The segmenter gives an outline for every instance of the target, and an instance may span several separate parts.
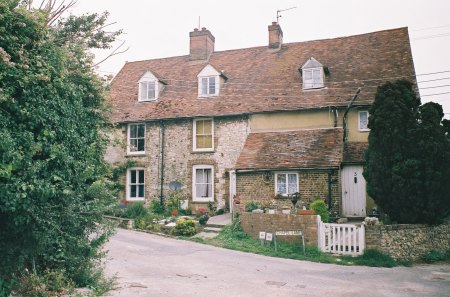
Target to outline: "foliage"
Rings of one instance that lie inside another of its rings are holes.
[[[196,234],[196,223],[194,220],[190,219],[180,219],[176,221],[176,226],[174,227],[173,232],[175,235],[184,236],[191,236]]]
[[[224,208],[220,208],[215,211],[215,215],[221,215],[225,213],[225,212]]]
[[[449,195],[450,197],[450,143],[442,122],[443,113],[441,105],[434,103],[428,103],[420,106],[420,100],[416,96],[411,83],[407,81],[398,81],[394,83],[389,82],[378,88],[375,100],[370,110],[369,126],[371,130],[369,136],[369,147],[366,153],[366,162],[364,170],[368,192],[382,210],[394,221],[401,223],[437,223],[450,214]]]
[[[129,204],[128,205],[124,212],[126,218],[135,219],[137,219],[141,217],[145,217],[148,213],[148,211],[145,207],[143,203],[144,202],[134,202]]]
[[[166,206],[169,211],[169,212],[173,210],[179,210],[180,208],[180,204],[182,200],[186,200],[185,199],[179,192],[172,192],[169,198],[166,202]]]
[[[150,204],[150,211],[156,214],[162,214],[166,211],[165,210],[164,204],[161,204],[157,199],[153,199]]]
[[[397,266],[397,264],[395,260],[390,256],[379,251],[375,249],[366,249],[363,255],[358,257],[352,258],[353,262],[358,265],[362,265],[374,267],[393,267]]]
[[[450,250],[444,251],[439,251],[433,250],[422,256],[422,260],[427,263],[433,263],[441,261],[445,261],[450,263]]]
[[[102,130],[108,123],[104,116],[104,88],[102,82],[92,71],[92,57],[87,50],[92,47],[106,45],[115,38],[115,33],[108,33],[102,29],[106,20],[97,16],[85,19],[80,18],[80,26],[71,26],[78,17],[73,17],[67,23],[62,20],[55,28],[47,25],[46,13],[38,10],[30,11],[14,6],[19,1],[0,1],[0,209],[0,278],[7,282],[27,269],[34,272],[19,279],[24,285],[37,283],[36,279],[51,282],[50,275],[56,270],[66,280],[77,285],[93,285],[90,277],[103,255],[101,247],[112,231],[102,216],[113,200],[115,192],[107,178],[111,174],[103,158],[107,140]],[[78,36],[76,41],[70,36]],[[94,30],[97,34],[89,35]]]
[[[245,204],[245,211],[248,212],[252,212],[253,210],[261,208],[261,204],[257,201],[253,201],[253,200],[251,201],[246,201]]]
[[[316,200],[310,204],[310,209],[316,211],[314,212],[318,215],[320,215],[322,222],[326,223],[329,222],[329,214],[327,206],[323,200],[317,199],[319,200]]]
[[[155,232],[159,232],[161,229],[159,224],[158,221],[160,219],[160,215],[148,213],[146,215],[138,217],[135,222],[136,228],[144,230],[154,231]]]
[[[206,224],[209,219],[209,218],[208,214],[202,214],[204,215],[200,215],[198,218],[199,224],[202,225],[206,225]]]
[[[60,271],[50,271],[46,270],[41,274],[31,273],[27,271],[20,276],[16,286],[13,288],[12,295],[16,296],[29,297],[36,297],[59,296],[65,293],[69,292],[73,290],[73,283],[66,277],[64,272]]]

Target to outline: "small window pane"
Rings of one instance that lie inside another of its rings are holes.
[[[202,93],[203,95],[207,95],[208,93],[208,78],[202,78]]]
[[[136,125],[130,125],[130,137],[132,138],[136,138],[137,134],[136,136],[137,132],[137,128]]]
[[[139,185],[138,188],[138,196],[136,197],[143,198],[144,198],[144,185]]]
[[[139,172],[139,183],[143,184],[144,182],[144,171],[142,170],[137,171]]]
[[[360,112],[359,115],[359,122],[360,130],[363,130],[368,129],[368,113],[366,112]]]
[[[143,124],[137,125],[138,127],[138,133],[137,137],[144,137],[145,131],[145,125]]]
[[[204,127],[204,121],[200,120],[199,120],[195,122],[196,126],[196,134],[203,134],[204,129],[203,125]]]
[[[304,79],[307,80],[311,80],[312,78],[312,70],[304,70]]]
[[[277,193],[281,194],[285,194],[286,192],[286,175],[284,174],[278,174],[277,177]]]
[[[146,99],[147,91],[147,83],[145,82],[141,82],[140,84],[139,82],[140,88],[140,100],[146,100],[147,98]]]
[[[209,77],[209,94],[215,94],[215,77]]]
[[[137,142],[137,151],[141,151],[139,152],[145,151],[145,143],[144,139],[138,139]]]
[[[295,174],[288,174],[288,194],[292,194],[293,193],[298,192],[297,185],[297,175]]]
[[[131,198],[135,198],[136,196],[136,185],[131,185],[130,188],[130,196]]]
[[[203,126],[203,134],[211,134],[212,128],[212,120],[204,120],[203,122],[202,120]]]
[[[155,97],[155,82],[148,82],[147,93],[147,99],[154,99]]]
[[[134,170],[131,171],[131,176],[130,181],[132,184],[136,183],[136,171]]]

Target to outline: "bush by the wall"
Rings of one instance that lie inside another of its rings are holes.
[[[254,200],[245,202],[245,211],[248,212],[252,212],[253,210],[261,208],[261,204],[257,201],[252,201]]]
[[[314,212],[318,215],[320,215],[322,222],[326,223],[329,222],[329,213],[327,207],[327,206],[323,200],[316,200],[310,204],[310,209],[316,211]]]
[[[176,225],[173,230],[174,235],[185,236],[191,236],[195,234],[196,234],[196,223],[194,220],[190,219],[180,219],[176,221]]]

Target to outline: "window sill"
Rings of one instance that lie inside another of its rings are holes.
[[[158,98],[154,98],[156,99],[143,100],[139,100],[138,98],[138,102],[141,103],[152,102],[157,101]]]
[[[207,153],[215,153],[215,150],[213,149],[206,149],[204,150],[192,150],[191,154],[192,153],[194,154]]]
[[[214,197],[210,197],[212,198],[193,198],[192,203],[200,203],[198,204],[203,203],[214,202]]]
[[[357,131],[362,132],[370,132],[370,129],[360,129]]]
[[[145,198],[126,198],[125,200],[128,202],[134,202],[145,201]]]
[[[146,156],[146,152],[142,152],[136,153],[127,152],[125,156],[126,157],[141,157]]]

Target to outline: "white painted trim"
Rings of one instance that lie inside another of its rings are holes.
[[[207,202],[214,201],[214,194],[215,190],[214,185],[214,166],[212,165],[193,165],[192,174],[192,200],[195,202]],[[203,197],[197,197],[196,188],[196,170],[199,169],[210,169],[211,171],[211,189],[212,189],[211,193],[211,197],[207,197],[201,198]]]
[[[367,113],[367,123],[369,118],[369,113],[366,109],[365,111],[358,111],[358,130],[362,132],[366,132],[371,130],[368,128],[361,128],[361,114],[363,113]]]
[[[302,69],[302,86],[303,90],[319,89],[323,89],[325,87],[325,83],[323,67],[318,67],[314,68],[310,68]],[[311,86],[306,87],[305,78],[305,71],[312,71],[311,75],[312,79],[310,80],[312,81]],[[314,70],[319,70],[320,72],[321,84],[319,85],[314,85]]]
[[[145,155],[146,153],[146,124],[144,123],[128,123],[127,126],[127,140],[126,147],[127,145],[126,151],[127,149],[127,155]],[[133,125],[144,125],[144,151],[136,151],[134,152],[130,151],[130,126]]]
[[[132,167],[127,169],[126,180],[126,201],[144,201],[145,199],[145,168],[141,167]],[[130,195],[130,187],[131,171],[133,170],[142,170],[144,173],[144,185],[143,183],[144,189],[144,197],[135,198],[131,198]]]
[[[274,176],[275,182],[275,187],[274,192],[275,190],[275,195],[278,195],[277,188],[278,188],[278,184],[277,180],[278,175],[285,174],[283,175],[294,174],[297,176],[297,192],[299,192],[300,191],[299,186],[299,174],[298,172],[290,171],[284,171],[282,172],[275,172],[275,178]],[[286,188],[287,186],[286,190],[288,190],[288,176],[286,176]],[[287,196],[289,194],[280,194],[283,196]]]
[[[236,179],[236,172],[235,170],[231,170],[230,172],[229,170],[229,203],[230,213],[233,213],[233,206],[234,198],[237,192],[236,187],[237,186]]]
[[[200,76],[202,77],[198,77],[198,97],[203,98],[212,97],[216,97],[219,95],[220,87],[220,83],[219,76]],[[209,81],[212,79],[214,79],[215,85],[215,92],[214,94],[210,94],[209,91]],[[202,93],[203,84],[202,80],[204,78],[208,78],[207,93],[205,94]]]
[[[196,118],[198,119],[193,119],[193,127],[192,131],[193,139],[193,151],[196,152],[214,152],[215,145],[214,140],[214,118]],[[207,120],[211,120],[211,129],[212,143],[212,147],[210,148],[197,148],[196,137],[196,127],[197,121],[204,121]]]

